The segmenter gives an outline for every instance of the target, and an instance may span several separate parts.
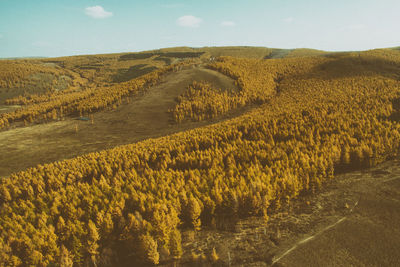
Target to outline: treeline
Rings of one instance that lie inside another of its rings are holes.
[[[400,125],[395,116],[399,111],[400,82],[395,71],[400,61],[400,52],[395,52],[390,63],[367,52],[353,58],[310,58],[271,60],[264,62],[229,58],[219,63],[221,68],[239,76],[240,65],[254,69],[258,75],[246,70],[237,80],[247,81],[249,75],[262,81],[275,63],[284,74],[280,81],[280,92],[267,104],[235,119],[157,139],[152,139],[60,162],[35,167],[13,175],[0,181],[0,264],[7,266],[43,266],[74,262],[77,266],[93,264],[108,266],[138,261],[156,264],[171,257],[179,258],[182,254],[180,227],[199,229],[205,225],[212,225],[216,220],[254,215],[264,216],[267,221],[269,214],[305,190],[315,190],[327,179],[332,178],[335,172],[358,167],[368,167],[398,153],[400,142]],[[251,81],[260,86],[263,82]]]
[[[210,119],[236,108],[245,105],[245,104],[238,92],[234,92],[233,90],[223,90],[214,88],[211,84],[204,82],[198,82],[194,81],[181,96],[178,97],[176,106],[172,109],[170,111],[175,121],[179,123],[187,119],[195,121],[201,121],[206,119]]]
[[[263,103],[276,93],[276,81],[278,78],[278,71],[275,65],[265,65],[264,60],[256,60],[240,59],[229,57],[221,57],[214,62],[209,64],[208,67],[218,71],[236,80],[236,84],[240,90],[242,101],[245,103],[249,103],[254,102]]]
[[[49,102],[53,100],[60,99],[65,97],[72,93],[74,93],[84,91],[84,89],[73,87],[60,91],[49,91],[45,93],[41,94],[26,94],[17,96],[13,98],[6,99],[5,102],[6,105],[29,105],[42,103]]]
[[[96,87],[95,85],[88,88],[82,91],[70,91],[63,93],[52,93],[36,97],[31,97],[33,101],[32,105],[27,105],[13,112],[0,114],[0,129],[7,127],[13,122],[24,121],[30,123],[36,121],[42,121],[58,119],[70,115],[81,115],[91,113],[121,103],[122,99],[127,96],[138,91],[146,86],[150,86],[156,83],[160,78],[164,74],[191,63],[187,62],[181,63],[169,66],[147,74],[135,79],[123,83],[107,86]]]
[[[318,59],[308,59],[309,62],[305,70],[305,64],[300,65],[299,60],[285,61],[271,61],[228,57],[220,57],[215,61],[207,65],[207,67],[218,71],[234,79],[239,90],[222,90],[218,88],[214,88],[211,84],[203,82],[193,82],[182,95],[178,97],[176,106],[170,111],[175,121],[179,123],[187,119],[195,121],[200,121],[213,118],[217,116],[225,113],[233,109],[251,104],[262,104],[267,102],[279,93],[281,80],[288,75],[307,71]]]
[[[55,76],[53,82],[56,85],[43,85],[42,87],[47,89],[41,93],[36,93],[31,90],[29,86],[23,87],[25,90],[24,94],[14,97],[6,99],[4,102],[7,105],[28,105],[37,104],[41,103],[48,102],[57,98],[60,98],[71,93],[79,92],[84,90],[89,87],[94,85],[88,85],[87,80],[80,77],[80,75],[72,71],[64,69],[64,73],[68,73],[68,76],[59,74]],[[64,85],[64,88],[60,88],[59,84],[60,79]],[[32,84],[32,86],[37,86],[37,84]],[[42,76],[39,80],[43,78]]]
[[[2,60],[0,63],[0,88],[22,88],[32,84],[36,81],[31,75],[38,74],[52,74],[56,76],[62,75],[66,75],[68,73],[66,71],[56,68],[52,67],[48,67],[42,64],[31,62],[28,60]]]

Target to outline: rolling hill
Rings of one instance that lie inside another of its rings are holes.
[[[274,49],[259,47],[211,47],[199,48],[179,47],[132,53],[0,61],[0,144],[0,206],[0,265],[8,266],[89,265],[106,266],[136,264],[193,264],[238,265],[246,263],[246,258],[237,257],[242,249],[248,261],[259,264],[277,264],[285,255],[286,242],[293,241],[300,231],[310,232],[318,226],[321,239],[336,224],[330,221],[323,227],[317,223],[323,209],[316,208],[318,203],[332,204],[331,214],[323,217],[343,222],[357,206],[359,216],[376,212],[366,206],[377,193],[390,192],[394,198],[384,198],[389,211],[395,211],[397,194],[377,181],[361,178],[356,182],[343,176],[352,171],[369,168],[398,156],[400,140],[400,51],[395,49],[381,49],[359,52],[328,52],[309,49]],[[344,251],[338,247],[343,263],[366,264],[363,254],[350,249]],[[339,204],[342,192],[348,192],[346,203],[334,205],[320,193],[331,194]],[[397,264],[400,258],[391,250],[385,255],[386,263]],[[296,228],[284,214],[285,212],[305,225],[303,229]],[[361,188],[367,198],[356,201],[354,188]],[[353,221],[340,230],[344,234],[357,224]],[[379,219],[367,225],[378,232]],[[374,184],[379,190],[372,194],[366,183]],[[235,230],[240,244],[235,246],[232,240]],[[344,190],[325,191],[336,184]],[[390,244],[398,244],[400,239],[393,237]],[[311,206],[321,211],[307,213]],[[388,219],[383,221],[393,226],[395,220]],[[312,214],[304,224],[304,213]],[[260,241],[268,247],[268,251],[263,251]],[[285,231],[290,236],[282,237],[279,231]],[[293,208],[303,216],[296,217]]]

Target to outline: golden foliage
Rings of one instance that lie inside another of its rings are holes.
[[[14,174],[0,181],[0,264],[50,265],[66,254],[78,265],[97,257],[97,252],[111,248],[119,259],[132,260],[127,257],[133,253],[149,263],[158,263],[160,250],[168,250],[172,256],[180,257],[179,224],[197,228],[223,216],[263,215],[267,218],[268,214],[303,191],[316,189],[336,172],[358,167],[368,167],[399,152],[400,138],[400,84],[399,79],[400,51],[371,51],[360,54],[349,54],[325,57],[271,60],[257,60],[225,58],[216,63],[219,69],[237,79],[243,89],[248,91],[249,99],[269,99],[266,103],[246,114],[231,120],[161,138],[148,140],[59,162],[39,166]],[[84,108],[92,102],[85,102]]]
[[[31,60],[2,60],[0,63],[0,88],[21,88],[30,86],[37,85],[37,78],[35,78],[35,75],[44,74],[50,74],[56,77],[64,75],[70,76],[72,73],[59,68],[51,67],[36,62]],[[56,86],[57,80],[52,80],[52,84]]]
[[[212,262],[217,262],[219,259],[219,257],[216,251],[215,246],[212,250],[210,257]]]
[[[144,255],[144,260],[148,263],[155,264],[155,265],[159,263],[159,254],[157,250],[157,242],[149,235],[142,235],[140,239],[140,244],[142,251],[142,255]]]
[[[28,101],[23,96],[14,101],[21,101],[21,104],[30,104],[12,112],[0,114],[0,129],[7,127],[13,122],[24,121],[28,122],[53,120],[59,118],[70,115],[79,115],[88,114],[108,107],[112,107],[120,103],[124,97],[128,96],[137,92],[146,86],[150,86],[156,83],[160,79],[162,75],[190,63],[188,62],[184,62],[169,66],[147,74],[135,79],[108,87],[109,86],[95,87],[90,87],[83,91],[70,90],[63,92],[59,92],[33,97]]]
[[[195,121],[200,121],[213,118],[219,115],[223,114],[244,104],[240,95],[233,92],[223,91],[213,88],[211,84],[203,82],[198,82],[194,81],[182,95],[178,97],[178,104],[170,111],[173,117],[176,122],[181,122],[186,119],[189,118]]]

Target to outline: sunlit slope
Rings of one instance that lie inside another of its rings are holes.
[[[78,264],[94,262],[100,265],[110,261],[117,265],[126,262],[139,261],[157,264],[161,260],[182,255],[180,229],[186,227],[198,230],[204,225],[211,225],[220,220],[251,215],[261,215],[265,217],[301,192],[318,188],[325,180],[333,177],[334,172],[369,166],[397,154],[400,142],[399,104],[400,82],[400,52],[391,50],[376,50],[360,53],[344,53],[321,57],[309,57],[263,60],[226,57],[211,63],[211,67],[235,78],[243,91],[242,98],[251,102],[258,97],[266,102],[246,114],[225,122],[80,157],[30,169],[2,180],[0,186],[0,228],[0,261],[5,265],[22,263],[35,265],[55,263],[69,259]]]
[[[329,52],[324,51],[320,50],[303,48],[299,48],[297,49],[293,49],[284,57],[303,57],[318,56],[322,56],[328,54]]]
[[[76,87],[85,82],[79,76],[72,72],[64,69],[56,65],[37,61],[31,59],[27,60],[0,60],[0,104],[2,104],[5,100],[19,95],[28,94],[41,94],[64,90],[71,87]]]
[[[160,68],[179,62],[190,59],[205,62],[212,58],[223,56],[230,56],[244,58],[256,58],[261,59],[274,57],[322,55],[327,52],[309,49],[279,49],[260,47],[211,47],[197,48],[183,47],[169,48],[133,53],[126,53],[91,55],[87,55],[46,59],[26,59],[4,60],[0,60],[0,75],[1,79],[0,88],[0,103],[7,99],[20,95],[41,94],[47,93],[56,90],[62,90],[72,87],[75,89],[85,90],[84,85],[91,84],[117,83],[127,81],[138,77]],[[279,51],[283,50],[288,51],[283,54]]]
[[[83,108],[79,103],[88,98],[94,100],[93,96],[105,91],[120,91],[119,87],[123,91],[127,83],[133,84],[138,79],[149,76],[151,72],[163,73],[167,69],[174,65],[186,64],[183,62],[191,62],[191,64],[204,64],[218,56],[225,55],[262,58],[272,50],[267,48],[251,47],[194,48],[180,47],[133,53],[129,53],[98,55],[89,55],[43,59],[32,59],[4,60],[0,61],[1,76],[0,97],[0,113],[11,113],[0,116],[0,128],[7,128],[15,123],[25,125],[32,122],[39,123],[64,117],[75,113],[79,114],[89,111],[98,110],[98,107]],[[112,100],[99,105],[103,107],[118,104],[119,96],[112,92]]]
[[[167,48],[142,52],[90,55],[53,58],[34,58],[7,60],[0,60],[0,104],[16,105],[25,104],[17,97],[22,96],[26,98],[41,96],[50,94],[60,90],[68,92],[84,91],[90,88],[129,81],[156,70],[170,65],[189,60],[199,63],[204,63],[221,56],[230,56],[242,58],[255,58],[259,59],[321,55],[327,52],[309,49],[281,49],[257,47],[226,46],[228,47],[211,47],[195,48],[185,47]],[[13,110],[17,106],[11,107],[1,106],[2,113]]]

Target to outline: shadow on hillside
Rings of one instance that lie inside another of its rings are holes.
[[[290,53],[293,49],[275,49],[269,54],[264,57],[264,59],[270,59],[283,58]]]
[[[326,79],[332,79],[356,77],[366,77],[375,75],[382,76],[386,78],[400,80],[400,64],[394,61],[376,57],[363,55],[361,54],[349,56],[344,53],[334,54],[324,56],[327,58],[334,59],[332,60],[318,65],[305,75],[309,77],[310,75]]]
[[[172,63],[173,59],[169,57],[160,56],[156,56],[158,57],[154,58],[155,61],[163,61],[166,65],[170,65]]]
[[[145,67],[148,65],[144,64],[139,64],[137,65],[132,66],[128,69],[118,69],[116,74],[112,76],[112,81],[117,83],[122,82],[128,81],[130,80],[146,74],[153,71],[157,69],[155,66]]]
[[[149,53],[134,53],[122,55],[120,56],[119,61],[129,60],[146,59],[151,58],[149,57],[157,56],[167,58],[194,58],[199,57],[205,53],[206,52],[151,52]]]
[[[309,69],[308,68],[296,74],[290,74],[285,76],[284,79],[306,80],[311,78],[319,80],[346,79],[344,78],[356,78],[360,79],[363,77],[380,76],[389,79],[400,81],[400,59],[396,62],[395,59],[388,59],[367,55],[360,53],[338,52],[322,56],[320,57],[325,58],[322,63],[316,64]]]
[[[155,55],[154,53],[132,53],[130,54],[121,55],[118,61],[131,60],[146,59],[151,57]]]

